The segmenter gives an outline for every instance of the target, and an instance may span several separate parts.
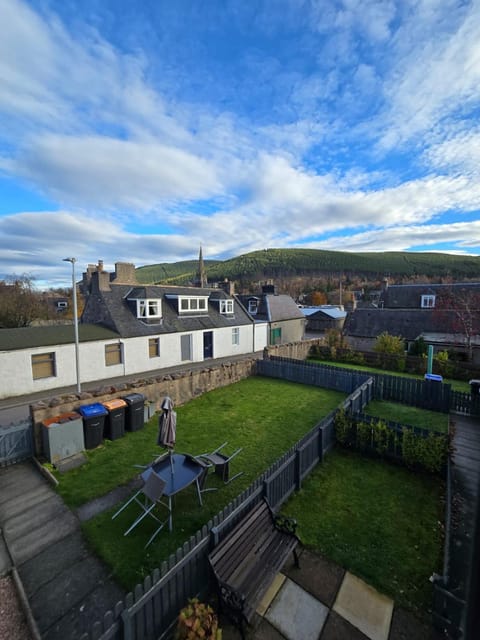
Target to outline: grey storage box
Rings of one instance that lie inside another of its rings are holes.
[[[55,464],[84,450],[85,448],[83,425],[83,421],[81,415],[75,412],[68,412],[45,420],[42,424],[42,439],[44,454],[48,461]]]

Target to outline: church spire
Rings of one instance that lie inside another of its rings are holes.
[[[203,288],[207,286],[207,280],[203,258],[202,251],[202,247],[200,244],[199,257],[198,272],[197,277],[198,287]]]

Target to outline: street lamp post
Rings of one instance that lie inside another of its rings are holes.
[[[81,394],[80,373],[79,350],[78,316],[77,313],[77,298],[76,287],[75,268],[76,258],[70,257],[62,260],[72,263],[72,285],[73,307],[74,324],[75,340],[75,349],[76,369],[77,393]]]

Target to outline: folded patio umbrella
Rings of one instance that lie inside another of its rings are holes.
[[[159,430],[157,444],[171,450],[175,447],[176,433],[176,413],[173,409],[173,402],[170,397],[166,396],[163,401],[161,407],[163,411],[159,419]]]

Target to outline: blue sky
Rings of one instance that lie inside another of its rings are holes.
[[[261,248],[298,247],[351,251],[440,251],[480,255],[480,1],[433,0],[142,0],[0,0],[0,276],[29,274],[42,286],[68,285],[71,273],[63,257],[76,256],[79,272],[101,259],[109,270],[117,260],[140,265],[197,258],[200,244],[205,258],[223,259]]]

